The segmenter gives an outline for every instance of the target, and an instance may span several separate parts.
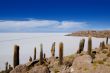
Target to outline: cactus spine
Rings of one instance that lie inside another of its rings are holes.
[[[13,59],[13,63],[14,69],[18,64],[19,66],[19,47],[20,46],[16,45],[14,47],[14,54]]]
[[[108,43],[108,36],[106,39],[106,46]]]
[[[36,60],[36,48],[34,48],[34,60]]]
[[[62,41],[59,45],[59,64],[62,65],[63,63],[63,45]]]
[[[88,54],[91,55],[92,47],[92,39],[90,35],[88,38]]]
[[[80,41],[79,48],[79,49],[77,53],[81,53],[84,49],[85,39],[83,39]]]
[[[51,50],[51,54],[53,58],[55,55],[55,41],[52,45]]]
[[[40,65],[44,64],[43,63],[43,46],[44,45],[40,44]]]

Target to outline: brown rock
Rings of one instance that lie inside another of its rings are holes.
[[[15,67],[10,73],[26,73],[27,69],[27,66],[25,65],[19,65]]]
[[[32,68],[32,69],[27,72],[29,73],[49,73],[49,70],[47,66],[39,65],[41,66],[36,66]]]

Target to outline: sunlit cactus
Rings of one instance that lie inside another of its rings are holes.
[[[43,46],[44,45],[40,44],[40,58],[39,62],[40,60],[40,65],[44,64],[43,63]]]
[[[14,69],[18,64],[19,66],[19,46],[17,45],[14,46],[14,52],[13,59],[13,63]]]
[[[90,35],[88,38],[88,54],[91,55],[92,47],[92,37]]]
[[[36,60],[36,48],[34,48],[34,60]]]
[[[108,44],[108,36],[106,39],[106,44]]]
[[[52,45],[51,50],[51,54],[53,58],[55,55],[55,41]]]
[[[32,57],[30,55],[29,62],[33,61],[32,60]]]
[[[84,49],[85,39],[83,39],[80,41],[79,48],[79,49],[77,53],[81,53]]]
[[[59,45],[59,64],[62,65],[63,63],[63,45],[62,41]]]

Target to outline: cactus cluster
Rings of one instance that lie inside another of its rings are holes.
[[[44,64],[43,63],[43,46],[44,45],[40,44],[40,58],[39,62],[40,60],[40,65]]]
[[[34,60],[36,60],[36,46],[34,49]]]
[[[10,64],[9,65],[7,61],[5,64],[6,68],[5,66],[5,73],[11,73],[9,72],[13,69]]]
[[[100,43],[100,47],[102,49],[100,50],[105,49],[105,42],[104,41]]]
[[[19,66],[19,46],[17,45],[15,45],[14,48],[13,63],[13,67],[15,68],[18,64]],[[95,57],[96,51],[92,51],[92,38],[90,35],[88,38],[88,48],[87,52],[92,58],[93,60]],[[62,65],[63,63],[63,49],[64,47],[63,42],[60,42],[59,47],[59,65]],[[43,44],[40,44],[40,57],[39,62],[41,66],[43,64],[45,59],[46,59],[46,55],[47,54],[43,53]],[[79,54],[84,50],[85,40],[86,39],[81,39],[83,40],[80,40],[79,48],[77,53],[79,53]],[[55,57],[55,41],[52,45],[51,49],[51,53],[52,57]],[[101,50],[102,49],[106,48],[105,47],[105,45],[104,41],[100,43]],[[36,60],[36,48],[34,48],[34,55],[33,60]],[[8,63],[6,63],[6,72],[8,69]],[[32,61],[32,57],[30,55],[29,61],[31,62]],[[107,45],[108,43],[108,38],[107,36],[106,43]]]
[[[79,51],[78,49],[77,53],[81,53],[84,49],[85,39],[82,39],[80,42],[79,47]]]
[[[55,41],[52,45],[51,50],[51,54],[53,58],[55,55]]]
[[[13,65],[14,69],[18,64],[19,66],[19,46],[17,45],[14,46],[14,50],[13,61]]]
[[[59,64],[62,65],[63,63],[63,45],[62,41],[59,45]]]
[[[92,37],[90,35],[88,38],[88,54],[91,55],[92,47]]]

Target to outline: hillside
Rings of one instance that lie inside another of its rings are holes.
[[[90,31],[88,30],[86,31],[80,31],[74,32],[70,34],[67,34],[67,36],[81,36],[88,37],[90,35],[94,37],[102,38],[107,37],[109,37],[110,39],[110,30],[105,30],[101,31],[91,30]]]
[[[101,41],[99,47],[95,48],[92,48],[92,39],[90,36],[88,39],[88,50],[86,51],[84,51],[84,47],[85,39],[83,39],[80,41],[79,48],[77,52],[69,56],[67,56],[63,57],[63,44],[62,42],[59,46],[59,57],[55,57],[55,52],[54,43],[53,46],[51,50],[51,52],[52,56],[50,58],[46,58],[46,56],[40,55],[40,59],[34,59],[36,60],[29,59],[29,62],[25,63],[27,64],[22,64],[18,65],[10,71],[4,71],[0,72],[1,73],[10,73],[8,72],[13,73],[110,73],[110,46],[108,42],[108,38],[107,37],[106,44],[102,40],[102,43]]]

